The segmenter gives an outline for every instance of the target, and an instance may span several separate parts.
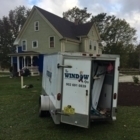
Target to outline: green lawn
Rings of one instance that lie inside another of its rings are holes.
[[[38,118],[38,98],[41,92],[41,77],[39,81],[38,79],[40,77],[29,77],[24,79],[25,84],[33,84],[35,88],[29,89],[20,89],[20,78],[12,78],[14,79],[6,78],[0,78],[0,140],[140,140],[140,107],[118,107],[117,121],[112,123],[106,122],[108,123],[93,123],[89,129],[86,129],[64,124],[58,125],[54,124],[51,118]]]
[[[10,76],[10,72],[1,72],[0,70],[0,77],[3,76]]]

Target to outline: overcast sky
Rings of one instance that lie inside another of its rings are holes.
[[[140,41],[140,0],[0,0],[1,5],[0,12],[0,18],[2,18],[2,16],[7,16],[10,10],[12,10],[16,8],[16,6],[24,5],[25,6],[31,8],[35,5],[40,7],[44,9],[62,17],[62,13],[67,10],[72,8],[75,6],[82,8],[87,7],[88,12],[93,13],[91,14],[96,15],[102,12],[104,12],[110,15],[114,14],[115,15],[119,18],[124,19],[129,23],[130,23],[131,27],[134,27],[137,31],[138,40]]]

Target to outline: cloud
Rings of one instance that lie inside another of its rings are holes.
[[[118,0],[118,3],[121,3],[122,6],[121,13],[129,13],[133,11],[140,11],[140,1],[138,0]]]
[[[36,5],[44,9],[46,9],[46,10],[55,14],[62,17],[62,13],[68,10],[69,9],[70,9],[76,6],[80,7],[80,4],[78,0],[60,0],[62,1],[58,0],[46,0],[48,1],[44,0],[42,0]]]
[[[23,5],[26,6],[30,7],[30,6],[27,1],[28,0],[4,0],[2,1],[1,2],[0,14],[0,18],[2,18],[4,16],[8,16],[10,10],[13,10],[17,7],[21,5],[22,7]]]

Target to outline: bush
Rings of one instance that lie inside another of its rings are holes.
[[[137,76],[133,76],[133,82],[136,84],[140,83],[139,82],[139,78]]]

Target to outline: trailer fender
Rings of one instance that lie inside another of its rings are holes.
[[[40,95],[39,100],[39,115],[40,117],[44,117],[49,116],[49,109],[50,105],[49,100],[49,96],[45,95]]]

